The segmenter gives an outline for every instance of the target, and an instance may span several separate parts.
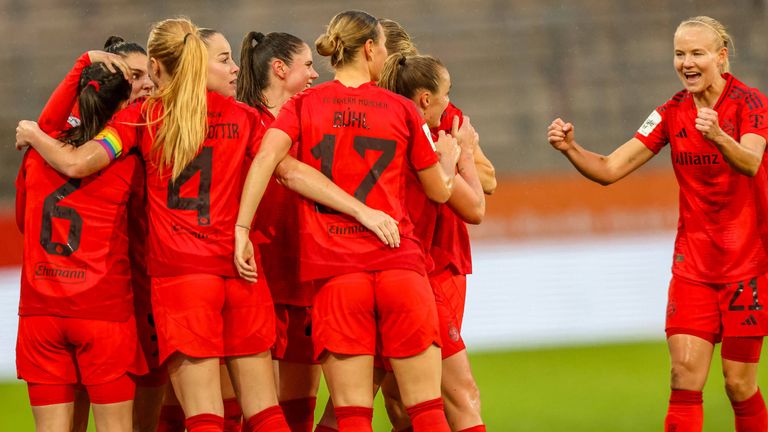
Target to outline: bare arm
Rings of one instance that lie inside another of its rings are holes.
[[[494,193],[497,186],[497,182],[495,174],[495,169],[491,162],[484,154],[480,146],[479,141],[474,150],[474,159],[476,170],[482,186],[482,188],[485,194],[490,195]]]
[[[398,247],[400,242],[399,235],[398,222],[384,212],[370,208],[346,192],[320,172],[306,164],[290,156],[286,156],[276,167],[275,174],[279,182],[294,191],[309,199],[347,215],[351,216],[371,231],[384,243],[392,247]]]
[[[454,187],[455,167],[460,153],[460,149],[455,138],[440,131],[438,140],[435,145],[439,158],[439,162],[427,168],[418,171],[417,175],[428,198],[439,203],[446,203],[450,197]]]
[[[766,147],[766,140],[762,137],[756,134],[748,133],[742,136],[740,142],[738,142],[720,129],[719,125],[717,112],[708,108],[703,108],[699,110],[696,121],[696,129],[700,131],[704,137],[712,141],[718,148],[729,165],[735,170],[747,176],[754,176],[757,172],[762,162],[762,158]]]
[[[621,179],[641,166],[651,159],[655,154],[643,144],[639,139],[633,138],[620,146],[610,154],[606,156],[591,152],[580,146],[574,139],[574,128],[572,124],[563,122],[559,117],[548,127],[548,140],[551,145],[565,155],[577,170],[587,178],[602,185],[609,185]]]
[[[65,144],[49,136],[42,131],[34,121],[19,121],[16,131],[16,146],[18,150],[31,145],[55,170],[70,178],[83,178],[95,173],[109,165],[110,161],[109,153],[96,141],[91,140],[78,147]]]
[[[454,179],[454,189],[448,202],[449,207],[466,223],[477,224],[481,223],[485,213],[485,197],[482,185],[476,167],[476,159],[474,152],[478,148],[479,137],[471,123],[469,117],[465,117],[461,128],[458,128],[458,117],[454,121],[452,134],[456,136],[461,150],[457,166],[458,172]]]

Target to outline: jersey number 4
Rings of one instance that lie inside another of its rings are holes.
[[[355,136],[353,142],[353,148],[361,158],[365,158],[365,154],[369,150],[381,152],[381,154],[362,181],[355,190],[354,197],[365,204],[369,194],[382,174],[394,159],[396,148],[396,141],[369,137]],[[333,168],[336,140],[336,135],[325,134],[323,138],[311,151],[312,155],[321,162],[321,172],[333,182]],[[316,203],[316,210],[321,213],[339,213],[333,210]]]
[[[205,226],[210,225],[210,198],[212,171],[212,165],[213,147],[204,147],[198,155],[181,173],[175,181],[171,180],[168,184],[167,197],[167,206],[169,209],[182,210],[193,210],[197,211],[198,217],[198,225]],[[182,185],[191,180],[194,175],[199,172],[200,173],[198,191],[197,197],[181,197],[180,193]]]
[[[83,222],[81,217],[74,208],[61,205],[58,203],[79,188],[81,184],[81,179],[71,179],[54,191],[45,198],[43,205],[40,239],[39,240],[42,247],[50,254],[65,256],[69,256],[79,248],[82,231]],[[56,242],[52,240],[53,230],[53,218],[63,219],[69,221],[69,229],[66,243]]]

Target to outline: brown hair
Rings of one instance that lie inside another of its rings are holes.
[[[153,25],[147,45],[149,56],[162,64],[169,75],[169,82],[146,101],[148,123],[154,124],[162,121],[156,130],[149,128],[153,141],[153,153],[157,159],[159,171],[168,166],[172,167],[172,179],[176,179],[197,154],[205,138],[207,130],[207,97],[206,93],[207,71],[207,48],[198,33],[198,28],[186,18],[178,18],[164,20]]]
[[[725,73],[730,71],[729,57],[732,51],[735,52],[735,48],[732,38],[724,25],[715,19],[707,16],[695,16],[687,19],[681,22],[677,28],[676,32],[680,30],[683,26],[696,26],[708,28],[715,33],[718,45],[717,49],[727,48],[728,53],[723,64],[720,68],[720,73]]]
[[[434,93],[438,92],[440,72],[446,68],[439,60],[433,57],[425,55],[419,55],[407,57],[400,53],[395,53],[388,58],[384,66],[378,86],[399,94],[408,98],[413,98],[419,90],[426,90]]]
[[[342,12],[333,17],[327,27],[326,32],[318,37],[315,43],[317,51],[321,56],[330,57],[330,63],[335,68],[342,67],[353,60],[357,55],[360,48],[369,40],[377,42],[382,35],[378,30],[378,20],[366,12],[353,10]]]
[[[410,36],[400,24],[392,20],[386,19],[380,19],[379,22],[382,25],[386,39],[385,45],[388,53],[390,55],[397,53],[401,53],[407,56],[413,56],[419,54]]]
[[[287,33],[273,32],[266,35],[252,31],[247,34],[243,40],[241,48],[240,65],[241,69],[237,81],[237,99],[253,107],[259,107],[265,109],[271,108],[263,92],[270,84],[272,59],[278,59],[282,61],[288,66],[292,65],[294,56],[299,53],[306,44],[300,38]]]

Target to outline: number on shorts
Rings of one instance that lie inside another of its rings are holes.
[[[748,284],[751,289],[752,293],[752,304],[747,307],[748,310],[753,311],[759,311],[763,309],[763,307],[758,301],[758,293],[757,278],[752,278],[754,279],[749,280]],[[741,305],[735,305],[735,303],[738,299],[742,293],[744,289],[744,282],[739,282],[738,286],[731,299],[729,305],[729,311],[741,311],[745,310],[745,307]]]
[[[353,141],[353,147],[363,160],[368,150],[379,151],[381,154],[356,189],[354,193],[355,198],[366,204],[367,197],[395,156],[396,146],[396,141],[370,137],[356,136]],[[336,135],[325,134],[323,138],[311,151],[312,155],[321,162],[321,172],[333,182],[332,171],[335,153]],[[336,211],[316,203],[315,206],[317,213],[338,214]]]
[[[170,180],[168,184],[167,199],[167,206],[169,209],[184,210],[195,210],[198,214],[198,225],[203,226],[210,225],[210,196],[212,173],[212,159],[213,147],[204,147],[199,154],[180,174],[176,181]],[[182,185],[189,181],[198,172],[200,173],[198,190],[198,194],[196,198],[181,197],[180,192]]]
[[[54,191],[45,198],[43,205],[41,228],[39,243],[50,254],[65,256],[69,256],[76,251],[79,247],[82,231],[82,218],[74,208],[61,205],[58,203],[79,188],[81,184],[81,179],[71,179]],[[66,243],[61,243],[52,241],[53,224],[53,217],[68,220],[70,224]]]

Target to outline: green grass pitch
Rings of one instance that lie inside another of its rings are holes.
[[[669,362],[665,345],[661,342],[648,342],[591,346],[481,353],[472,356],[473,369],[481,391],[484,417],[489,431],[541,432],[590,432],[601,431],[644,432],[661,430],[668,396]],[[705,432],[733,431],[733,414],[724,392],[719,356],[716,352],[705,393]],[[21,383],[8,382],[0,385],[0,431],[34,431],[25,388]],[[373,429],[378,432],[390,431],[380,398],[377,399]],[[760,381],[762,388],[768,388],[768,383],[763,372]],[[319,398],[321,402],[328,395],[323,388]]]

